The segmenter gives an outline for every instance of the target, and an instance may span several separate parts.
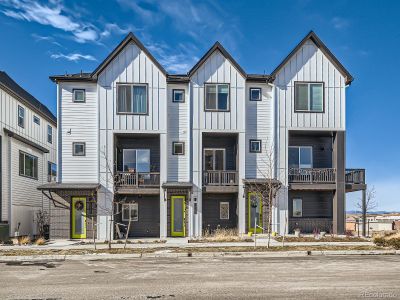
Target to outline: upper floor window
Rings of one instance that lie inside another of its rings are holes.
[[[85,102],[86,100],[85,90],[83,89],[74,89],[73,92],[73,102]]]
[[[24,123],[25,119],[25,109],[21,106],[18,105],[18,126],[19,126],[23,128],[24,128],[25,122]]]
[[[74,142],[73,145],[73,156],[85,156],[86,154],[86,143],[84,142]]]
[[[311,82],[295,82],[295,112],[324,112],[324,84],[316,82],[317,83]]]
[[[128,114],[147,114],[148,110],[147,87],[147,85],[119,84],[117,86],[117,113]]]
[[[48,181],[51,182],[56,181],[57,171],[57,165],[51,162],[48,162]]]
[[[312,147],[310,146],[290,146],[289,149],[289,168],[313,168],[313,158]]]
[[[51,126],[49,124],[47,127],[47,139],[48,143],[52,143],[53,135],[53,131]]]
[[[173,147],[173,153],[171,154],[176,155],[184,155],[184,142],[173,142],[172,149]]]
[[[261,101],[261,88],[250,88],[250,101]]]
[[[250,140],[250,152],[255,153],[261,153],[261,140]]]
[[[173,102],[181,103],[185,102],[184,95],[185,97],[185,91],[182,89],[173,89]]]
[[[150,163],[150,149],[123,149],[123,172],[128,172],[149,173],[151,168]]]
[[[205,87],[205,110],[208,111],[229,111],[230,106],[229,99],[229,84],[206,84]]]
[[[36,156],[20,151],[19,154],[19,175],[35,179],[38,179],[38,159]]]
[[[40,118],[35,115],[33,117],[33,122],[38,125],[40,125]]]

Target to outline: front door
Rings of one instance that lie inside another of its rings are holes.
[[[256,232],[261,233],[263,224],[262,223],[262,201],[261,197],[259,193],[252,192],[248,194],[248,231],[254,233],[255,231],[255,227],[257,226]]]
[[[73,197],[72,200],[72,238],[77,239],[85,239],[86,237],[86,197]]]
[[[171,199],[171,236],[182,237],[184,237],[186,228],[185,227],[185,196],[172,196]]]

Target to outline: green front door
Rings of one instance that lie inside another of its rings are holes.
[[[72,227],[72,238],[75,239],[85,239],[86,237],[86,197],[73,197],[72,200],[71,205],[72,223],[71,221]]]
[[[184,237],[186,228],[185,227],[185,196],[172,196],[171,199],[171,236],[180,237]]]
[[[260,226],[261,227],[257,227],[256,231],[257,233],[261,233],[263,224],[262,223],[262,202],[261,195],[258,193],[254,192],[250,192],[249,194],[248,192],[248,231],[254,233],[255,231],[255,223],[257,222],[256,226]]]

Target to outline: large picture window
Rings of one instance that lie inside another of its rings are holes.
[[[127,84],[117,84],[117,113],[128,114],[147,114],[148,105],[147,92],[147,85]]]
[[[289,168],[312,168],[313,166],[313,158],[312,147],[310,146],[290,146],[289,149]]]
[[[19,154],[19,175],[27,177],[38,180],[38,159],[37,157],[27,153],[20,151]]]
[[[295,112],[324,112],[324,85],[325,84],[321,83],[295,82]]]
[[[123,152],[123,171],[126,172],[130,172],[149,173],[150,171],[150,150],[148,149],[124,149]]]
[[[205,110],[208,111],[229,111],[230,106],[229,99],[229,84],[206,84],[205,87]]]

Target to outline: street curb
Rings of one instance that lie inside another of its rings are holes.
[[[400,250],[357,250],[341,251],[328,250],[324,251],[292,251],[270,252],[213,252],[184,252],[172,253],[168,252],[156,253],[151,253],[117,254],[109,254],[103,253],[97,254],[75,255],[41,255],[19,256],[0,256],[0,263],[15,262],[29,262],[52,261],[80,261],[103,260],[118,260],[144,258],[182,258],[186,257],[199,258],[220,258],[224,257],[233,258],[237,257],[246,258],[265,258],[288,257],[326,256],[339,256],[368,255],[378,256],[379,255],[400,255]]]

